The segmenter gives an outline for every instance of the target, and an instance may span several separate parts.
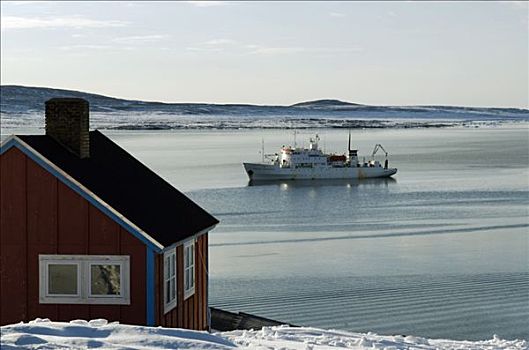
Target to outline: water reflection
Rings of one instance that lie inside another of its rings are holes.
[[[297,187],[313,187],[336,186],[352,187],[369,185],[372,186],[386,186],[397,183],[397,179],[391,178],[354,179],[348,179],[306,180],[251,180],[248,182],[248,186],[277,186],[284,190]]]

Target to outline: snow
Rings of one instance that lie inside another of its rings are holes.
[[[315,350],[338,349],[410,349],[424,350],[433,349],[508,349],[512,350],[527,349],[529,344],[524,340],[503,340],[495,336],[491,340],[479,341],[462,341],[431,339],[409,336],[383,336],[370,333],[364,334],[314,328],[281,326],[265,327],[260,330],[238,330],[229,332],[211,333],[172,328],[138,326],[121,324],[100,319],[88,321],[84,320],[76,320],[68,322],[53,322],[48,319],[37,319],[28,323],[20,323],[1,327],[0,346],[2,350],[17,349],[85,349],[89,348],[108,349],[209,349],[213,350],[234,349],[278,350],[283,349]]]
[[[1,85],[0,117],[3,129],[32,128],[42,128],[44,124],[44,101],[57,96],[83,98],[90,102],[91,127],[97,129],[139,130],[224,129],[287,129],[332,128],[357,129],[370,128],[411,128],[459,126],[470,127],[493,126],[506,123],[527,123],[529,119],[529,109],[446,106],[380,106],[362,105],[335,100],[321,100],[304,102],[290,106],[274,106],[258,105],[191,103],[166,103],[126,100],[76,91],[45,88]]]

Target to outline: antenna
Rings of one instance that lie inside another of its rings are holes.
[[[263,136],[261,144],[262,148],[261,150],[262,158],[262,163],[266,162],[265,161],[264,148],[264,138]]]

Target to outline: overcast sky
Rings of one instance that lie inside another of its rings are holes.
[[[1,84],[14,84],[72,89],[125,98],[174,102],[192,102],[290,104],[311,99],[334,98],[360,103],[382,105],[423,105],[427,104],[519,107],[528,108],[528,40],[528,5],[522,2],[387,2],[375,3],[353,2],[186,2],[11,2],[1,1]]]

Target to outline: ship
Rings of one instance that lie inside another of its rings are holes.
[[[242,163],[250,180],[251,181],[290,180],[314,180],[337,179],[352,179],[387,178],[397,173],[397,168],[389,168],[388,154],[381,144],[376,144],[369,160],[359,161],[358,150],[351,148],[351,135],[349,132],[348,152],[344,154],[326,154],[318,146],[320,139],[318,135],[309,139],[309,147],[283,146],[278,153],[265,155],[263,146],[261,163]],[[384,164],[374,158],[378,151],[382,151],[386,154]]]

